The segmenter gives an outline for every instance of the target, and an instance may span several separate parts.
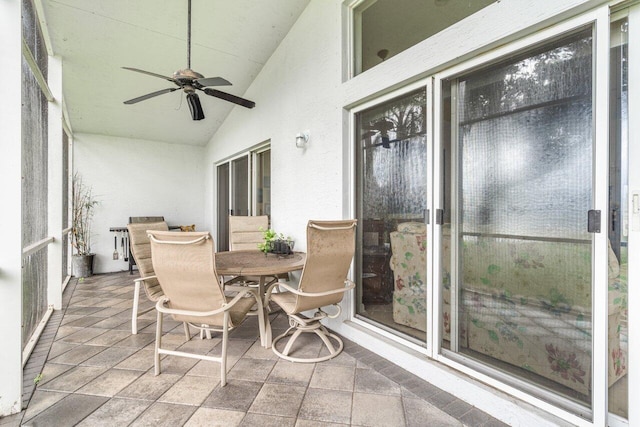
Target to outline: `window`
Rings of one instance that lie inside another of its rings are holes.
[[[363,72],[450,26],[494,2],[496,0],[403,0],[401,7],[396,0],[366,0],[358,3],[354,10],[354,29],[355,75]]]

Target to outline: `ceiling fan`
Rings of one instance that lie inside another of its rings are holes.
[[[172,92],[181,88],[186,93],[187,101],[193,120],[201,120],[205,118],[199,98],[196,90],[202,91],[206,94],[248,108],[254,108],[255,102],[224,92],[208,87],[211,86],[218,86],[231,85],[231,83],[225,79],[220,77],[210,77],[206,78],[201,74],[191,69],[191,0],[188,0],[188,26],[187,49],[187,68],[176,71],[171,78],[169,77],[135,68],[127,67],[122,68],[164,79],[173,83],[178,87],[173,87],[160,90],[125,101],[124,104],[134,104],[163,94]]]

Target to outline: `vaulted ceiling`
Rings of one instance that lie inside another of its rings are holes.
[[[88,133],[184,144],[205,145],[233,108],[244,108],[199,92],[206,119],[193,122],[183,91],[178,90],[127,106],[123,101],[151,92],[176,86],[166,80],[122,69],[123,65],[167,76],[187,66],[187,0],[42,0],[46,30],[50,37],[54,54],[63,60],[63,93],[72,129],[76,133]],[[192,39],[191,68],[207,77],[221,76],[233,85],[216,88],[243,98],[247,89],[308,4],[309,0],[192,0]]]

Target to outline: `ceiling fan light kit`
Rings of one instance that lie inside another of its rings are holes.
[[[191,113],[192,119],[196,121],[201,120],[205,118],[199,98],[197,94],[193,93],[188,93],[186,97],[187,97],[187,102]]]
[[[209,88],[209,86],[218,86],[231,85],[231,83],[222,77],[212,77],[206,78],[201,74],[191,69],[191,0],[188,0],[188,23],[187,46],[187,68],[176,71],[171,78],[166,76],[135,68],[127,67],[122,68],[163,79],[174,83],[177,87],[163,89],[144,95],[125,101],[124,104],[130,105],[167,93],[182,89],[186,94],[187,101],[191,114],[193,120],[203,120],[205,117],[196,89],[202,91],[206,94],[247,108],[255,108],[255,103],[246,99],[214,89]]]

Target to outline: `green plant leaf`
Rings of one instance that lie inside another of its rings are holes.
[[[36,385],[41,381],[43,377],[42,373],[38,374],[33,380],[34,384],[36,384]]]

